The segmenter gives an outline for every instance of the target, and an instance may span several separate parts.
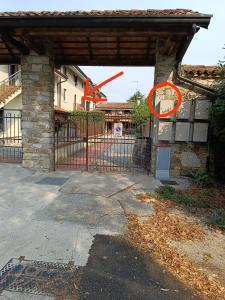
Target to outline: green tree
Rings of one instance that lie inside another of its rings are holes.
[[[126,101],[133,104],[133,108],[132,113],[133,119],[136,124],[140,125],[146,122],[150,117],[150,110],[148,104],[148,102],[146,96],[139,91],[136,92]]]
[[[224,63],[220,62],[219,66],[221,66],[219,70],[222,78],[220,82],[215,86],[216,90],[215,96],[213,98],[212,112],[211,129],[210,148],[213,154],[214,178],[220,181],[225,181],[225,162],[224,157],[225,141],[225,77],[225,67]]]
[[[221,78],[220,82],[215,86],[216,90],[215,96],[213,97],[212,116],[212,120],[213,136],[220,142],[224,142],[225,144],[225,63],[220,61],[219,64],[219,71]]]
[[[133,117],[134,121],[138,124],[142,124],[146,122],[150,119],[150,114],[151,116],[150,110],[148,104],[147,98],[145,98],[138,103],[140,104],[135,105],[135,106],[132,112]]]
[[[145,96],[144,94],[143,94],[139,91],[135,92],[127,101],[127,102],[132,103],[135,105],[137,105],[140,101],[144,100]]]

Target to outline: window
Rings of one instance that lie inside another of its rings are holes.
[[[74,81],[76,87],[78,84],[78,78],[75,74],[74,77]]]
[[[90,109],[90,102],[88,101],[86,101],[86,111],[89,111]]]
[[[76,93],[74,96],[74,105],[73,110],[76,111],[77,109],[76,97]]]
[[[63,98],[64,102],[67,102],[66,95],[66,91],[68,90],[64,89],[63,90]]]
[[[66,66],[63,66],[63,74],[66,75],[67,75],[67,70]]]

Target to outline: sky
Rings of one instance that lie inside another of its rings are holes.
[[[40,0],[36,1],[24,0],[14,1],[16,0],[0,0],[0,11],[7,11],[30,10],[49,10],[54,11],[58,10],[62,11],[71,10],[84,10],[123,9],[163,9],[186,8],[203,13],[214,14],[208,30],[201,28],[195,36],[184,57],[182,63],[187,64],[210,65],[217,64],[219,60],[223,60],[225,53],[223,49],[225,42],[225,1],[221,0],[169,0],[134,0],[136,1],[128,0],[77,0]],[[91,79],[97,84],[121,71],[124,71],[124,75],[102,88],[102,90],[107,96],[109,101],[126,101],[138,88],[143,94],[147,95],[153,85],[154,72],[154,68],[147,67],[143,68],[133,67],[86,67],[81,67]]]

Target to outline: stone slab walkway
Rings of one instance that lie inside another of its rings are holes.
[[[97,258],[96,239],[101,242],[97,243],[98,248],[105,247],[105,241],[110,237],[114,238],[112,247],[117,247],[118,239],[126,233],[127,215],[133,213],[143,217],[152,215],[155,211],[151,206],[143,204],[136,200],[135,193],[144,190],[152,191],[162,183],[150,177],[142,175],[137,176],[129,175],[90,173],[71,171],[66,172],[60,171],[52,173],[34,173],[15,164],[0,164],[0,187],[1,191],[0,200],[0,270],[13,258],[21,258],[29,261],[52,264],[66,264],[71,263],[77,267],[82,269],[84,273],[81,299],[146,299],[138,298],[138,294],[134,294],[132,279],[125,279],[121,276],[117,277],[113,270],[96,269],[90,261],[94,262]],[[39,300],[52,299],[52,295],[39,294],[21,293],[9,288],[9,284],[0,294],[0,299],[30,299]],[[125,298],[122,290],[111,296],[114,284],[110,285],[110,281],[108,277],[110,272],[121,288],[128,281],[131,290]],[[104,277],[107,283],[108,288],[102,295],[90,292],[98,287]],[[109,264],[113,267],[117,260],[110,251]],[[141,293],[146,296],[147,286],[141,284],[138,289],[144,289]],[[92,279],[97,276],[100,280],[95,287]],[[124,265],[124,272],[129,271],[129,262]],[[4,274],[0,272],[0,288],[4,278]],[[122,252],[132,251],[126,246]],[[136,272],[142,272],[143,265]],[[169,297],[159,299],[177,299]],[[161,295],[159,290],[155,295]],[[120,246],[120,251],[124,247]],[[122,298],[118,298],[121,293]]]

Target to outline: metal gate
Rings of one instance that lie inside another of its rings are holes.
[[[22,145],[21,122],[21,110],[7,109],[1,108],[0,111],[0,162],[21,162],[22,160]]]
[[[65,120],[56,120],[55,145],[55,161],[57,169],[76,169],[86,171],[121,172],[141,172],[148,173],[150,170],[150,153],[151,149],[150,130],[150,121],[146,120],[141,124],[133,121],[131,116],[105,115],[104,120],[100,121],[91,118],[91,112],[86,112],[81,119],[77,120],[69,117]]]

